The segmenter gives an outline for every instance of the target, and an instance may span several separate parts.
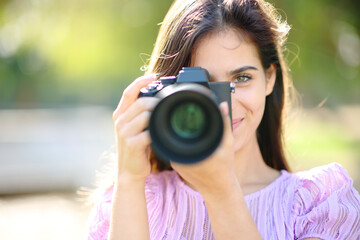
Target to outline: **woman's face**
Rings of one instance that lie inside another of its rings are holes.
[[[234,29],[229,28],[218,32],[210,33],[201,38],[196,45],[192,54],[191,65],[195,67],[202,67],[208,70],[210,74],[211,81],[216,82],[222,82],[226,81],[235,83],[235,93],[232,93],[232,123],[234,139],[234,151],[238,151],[248,143],[257,143],[256,130],[259,125],[263,115],[266,96],[272,92],[276,76],[273,64],[267,71],[263,69],[259,55],[256,46],[243,35]]]

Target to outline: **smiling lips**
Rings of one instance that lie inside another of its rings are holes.
[[[232,129],[235,130],[241,123],[244,119],[245,118],[236,118],[232,120]]]

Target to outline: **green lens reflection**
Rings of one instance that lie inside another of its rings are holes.
[[[171,126],[173,130],[179,137],[187,139],[192,139],[197,137],[201,135],[204,130],[205,126],[205,114],[202,108],[198,104],[192,103],[182,103],[176,107],[172,113],[170,121],[171,121]]]

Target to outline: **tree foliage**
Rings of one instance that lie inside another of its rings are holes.
[[[135,78],[144,73],[139,69],[146,64],[150,54],[161,22],[171,3],[170,1],[156,0],[81,0],[77,1],[65,0],[15,0],[0,2],[0,108],[7,108],[93,104],[116,105],[125,86]],[[304,103],[313,106],[325,99],[330,106],[341,104],[359,103],[360,79],[360,16],[357,11],[359,3],[348,0],[338,1],[332,0],[302,1],[272,0],[284,18],[292,27],[286,53],[292,72],[295,85],[303,95]]]

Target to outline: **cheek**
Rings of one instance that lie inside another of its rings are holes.
[[[235,140],[234,143],[234,151],[238,151],[245,145],[251,141],[251,139],[256,139],[256,131],[261,121],[263,114],[265,106],[265,92],[263,87],[262,91],[251,89],[242,89],[236,92],[232,98],[233,106],[233,116],[238,117],[245,117],[243,127],[239,127],[233,132]]]
[[[236,89],[236,91],[232,99],[233,105],[233,111],[237,114],[246,114],[246,117],[249,117],[262,116],[265,104],[265,96],[266,98],[265,88],[264,88],[260,86],[252,86],[252,87],[240,89]],[[241,112],[246,111],[243,113]]]

